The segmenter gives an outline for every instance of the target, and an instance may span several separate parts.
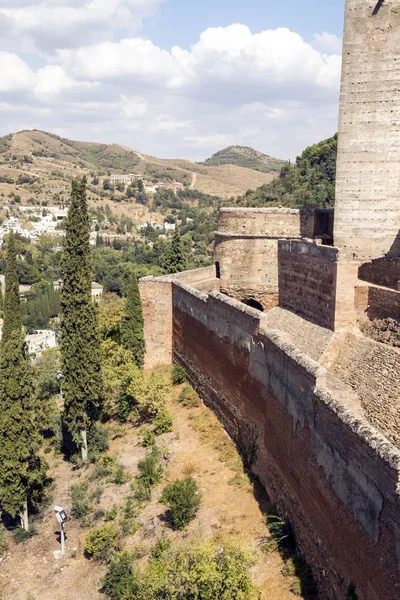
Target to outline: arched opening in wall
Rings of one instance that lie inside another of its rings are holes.
[[[253,308],[262,312],[264,312],[264,309],[261,303],[256,300],[252,298],[251,299],[243,300],[243,303]]]
[[[216,261],[215,264],[216,273],[216,277],[217,279],[221,279],[221,276],[220,265],[219,261]]]

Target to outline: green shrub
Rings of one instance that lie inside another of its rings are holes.
[[[115,526],[111,523],[106,523],[104,526],[90,530],[85,537],[84,545],[85,553],[89,558],[93,558],[94,560],[105,561],[109,560],[118,547],[118,532]]]
[[[109,454],[105,454],[99,458],[96,464],[92,478],[96,478],[100,479],[108,477],[112,475],[114,471],[116,464],[116,456]]]
[[[115,504],[105,515],[105,521],[109,522],[115,520],[118,514],[118,508]]]
[[[105,517],[106,514],[104,510],[103,509],[99,509],[94,512],[93,517],[96,520],[98,520],[104,517]]]
[[[154,420],[154,428],[155,426],[154,432],[156,436],[172,431],[173,418],[168,412],[164,411],[160,411],[156,416]]]
[[[193,408],[197,407],[201,404],[201,400],[195,390],[189,385],[185,385],[182,389],[178,397],[178,401],[184,406],[189,408]]]
[[[125,503],[122,520],[121,521],[121,529],[123,536],[127,536],[133,533],[137,527],[135,520],[138,514],[137,506],[133,498],[128,497]]]
[[[132,565],[133,565],[134,555],[125,551],[113,558],[106,574],[102,581],[102,587],[101,591],[111,600],[129,600],[134,597],[135,588]]]
[[[138,502],[142,503],[151,500],[152,489],[150,485],[147,483],[138,479],[133,482],[131,487],[134,497]]]
[[[97,421],[89,431],[88,440],[88,452],[90,461],[93,462],[96,460],[99,455],[107,451],[109,447],[109,443],[108,439],[109,433],[107,426]]]
[[[154,445],[155,441],[155,435],[153,431],[149,429],[145,429],[143,435],[142,446],[145,447],[150,447]]]
[[[179,385],[183,383],[187,380],[187,375],[185,370],[182,366],[178,365],[173,365],[171,369],[171,380],[173,385]]]
[[[293,534],[289,523],[276,514],[271,514],[266,516],[266,522],[271,536],[265,545],[265,549],[269,552],[277,550],[288,549],[294,552],[295,548],[295,544]]]
[[[152,450],[143,460],[139,461],[138,466],[139,474],[138,479],[147,485],[151,488],[159,482],[161,478],[163,470],[160,461],[160,454],[159,450],[155,447],[153,447]]]
[[[181,480],[176,480],[165,488],[161,499],[168,507],[171,513],[173,525],[174,529],[184,529],[195,516],[201,504],[201,496],[196,482],[192,477],[188,477]]]
[[[125,553],[118,556],[112,561],[103,582],[102,590],[110,600],[158,600],[162,598],[173,600],[193,599],[206,600],[260,600],[260,592],[252,583],[250,569],[255,563],[252,549],[237,542],[227,542],[221,547],[209,542],[198,540],[191,541],[170,545],[150,560],[144,571],[136,572],[132,566],[134,557]]]
[[[81,521],[85,519],[92,510],[92,506],[89,500],[88,493],[88,489],[89,485],[87,481],[84,481],[71,486],[71,500],[72,508],[71,512],[72,516],[76,518]]]
[[[35,535],[37,535],[37,532],[35,528],[31,524],[29,531],[25,531],[25,529],[18,527],[14,529],[12,534],[14,539],[15,543],[19,544],[25,542]]]
[[[152,550],[151,553],[152,558],[156,559],[160,559],[163,553],[170,549],[172,545],[172,541],[170,537],[164,532],[163,532],[161,536]]]
[[[130,478],[128,474],[124,472],[122,466],[118,466],[115,471],[114,473],[114,477],[113,482],[118,485],[122,485],[128,482]]]

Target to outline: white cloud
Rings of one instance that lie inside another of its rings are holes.
[[[253,34],[245,25],[235,24],[230,26],[207,29],[188,51],[176,46],[169,51],[160,48],[147,39],[133,36],[114,41],[108,31],[99,42],[91,34],[68,47],[54,46],[55,50],[42,67],[35,71],[15,53],[0,52],[1,81],[0,90],[12,95],[15,103],[15,118],[9,115],[12,105],[1,112],[8,115],[1,133],[9,133],[10,123],[15,128],[29,120],[31,128],[49,129],[68,137],[109,142],[119,142],[148,154],[173,157],[180,156],[199,160],[226,145],[237,143],[250,146],[279,157],[293,157],[307,145],[334,133],[336,129],[341,57],[335,51],[334,37],[323,33],[310,44],[296,33],[284,28]],[[148,7],[145,0],[93,0],[90,4],[98,3],[107,15],[109,11],[128,10],[127,15],[144,14]],[[70,10],[69,23],[78,18],[84,28],[89,2],[54,0],[43,4],[35,4],[34,8],[48,9],[52,5]],[[27,24],[34,13],[31,2],[23,26],[33,31],[34,27]],[[22,105],[31,107],[25,114],[19,109]],[[151,11],[159,1],[153,0]],[[102,28],[96,26],[97,35]],[[327,50],[330,43],[333,51]]]
[[[162,0],[50,0],[46,2],[39,2],[19,0],[16,4],[6,0],[5,6],[0,9],[0,31],[5,44],[10,43],[19,44],[21,49],[25,52],[39,50],[50,54],[54,49],[74,47],[83,39],[88,43],[97,42],[113,35],[116,29],[137,30],[141,28],[143,19],[156,11]]]
[[[0,70],[1,74],[0,81],[0,92],[16,92],[30,89],[35,80],[35,74],[28,66],[18,55],[8,52],[0,51]]]
[[[321,33],[323,34],[314,34],[313,38],[312,47],[316,50],[324,53],[341,55],[342,49],[342,40],[334,34],[330,34],[326,32]]]

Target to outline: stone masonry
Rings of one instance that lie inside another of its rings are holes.
[[[348,258],[364,262],[387,255],[400,255],[400,18],[400,4],[398,0],[347,0],[344,38],[336,194],[334,244],[346,251]]]

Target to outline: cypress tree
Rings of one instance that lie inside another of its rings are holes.
[[[66,221],[66,231],[64,249],[61,267],[62,274],[61,303],[61,348],[63,379],[62,389],[64,400],[64,409],[63,422],[65,435],[64,440],[66,448],[73,446],[81,449],[83,462],[87,462],[87,432],[98,418],[101,410],[102,400],[102,384],[100,354],[100,336],[98,327],[97,310],[91,295],[91,267],[90,224],[86,194],[86,178],[72,182],[71,200]]]
[[[178,230],[176,230],[173,236],[171,243],[167,248],[164,257],[163,265],[164,269],[167,274],[171,274],[180,272],[184,271],[187,267],[187,263],[186,259],[183,245],[182,240],[180,234]]]
[[[122,344],[126,349],[131,351],[135,362],[139,368],[143,368],[145,351],[144,330],[144,325],[142,307],[138,283],[135,272],[133,272],[129,281],[128,290],[124,314],[122,320],[121,334]]]
[[[45,468],[38,454],[41,442],[37,412],[35,387],[33,369],[28,356],[25,338],[21,325],[21,319],[16,268],[16,253],[13,233],[11,233],[7,249],[5,304],[3,335],[0,348],[0,499],[1,509],[13,516],[19,513],[22,526],[28,531],[28,505],[34,496],[43,485]]]
[[[13,330],[20,331],[22,327],[19,294],[19,285],[17,269],[17,257],[15,243],[15,235],[11,230],[7,243],[6,265],[5,274],[5,287],[6,289],[4,303],[4,319],[2,335],[2,339],[3,343],[9,340]]]

